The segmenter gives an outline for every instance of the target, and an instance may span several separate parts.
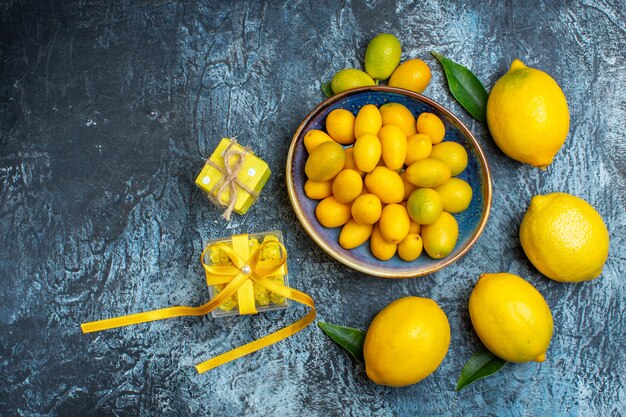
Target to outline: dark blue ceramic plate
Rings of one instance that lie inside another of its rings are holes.
[[[486,224],[491,204],[491,181],[486,159],[476,139],[465,125],[447,109],[426,97],[406,90],[382,86],[358,88],[327,99],[308,114],[295,133],[288,154],[286,170],[286,180],[291,203],[302,225],[315,242],[330,255],[347,266],[371,275],[390,278],[401,278],[421,276],[437,271],[452,263],[464,255],[478,238]],[[395,102],[405,105],[416,117],[423,112],[430,112],[439,116],[444,123],[446,130],[445,141],[454,141],[464,146],[468,153],[469,160],[467,168],[458,177],[468,182],[473,190],[473,197],[469,208],[463,212],[455,215],[459,226],[459,237],[455,248],[449,256],[442,259],[432,259],[424,252],[417,260],[410,262],[403,261],[397,255],[387,261],[380,261],[371,254],[368,242],[353,250],[345,250],[339,245],[338,240],[341,228],[329,229],[320,225],[315,216],[315,208],[319,201],[309,199],[304,192],[305,175],[304,168],[308,154],[304,146],[303,139],[306,133],[312,129],[324,130],[325,120],[328,113],[337,108],[347,109],[356,115],[360,108],[368,103],[380,106],[390,102]]]

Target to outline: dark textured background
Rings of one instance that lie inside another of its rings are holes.
[[[197,2],[193,1],[0,1],[0,416],[72,415],[341,415],[360,416],[415,415],[542,415],[617,416],[626,414],[625,157],[626,8],[623,1],[526,2],[436,1],[425,3],[374,1]],[[323,99],[319,84],[344,66],[360,67],[368,40],[383,30],[397,35],[404,46],[403,56],[426,59],[434,73],[426,94],[460,114],[484,146],[494,178],[493,210],[485,231],[473,249],[458,263],[425,278],[395,281],[372,278],[350,271],[316,247],[300,226],[290,206],[284,182],[284,168],[290,137],[305,114]],[[198,258],[204,239],[281,228],[289,248],[291,285],[312,295],[319,305],[319,319],[366,329],[373,315],[390,301],[409,294],[434,298],[448,314],[452,331],[451,348],[441,367],[422,383],[401,390],[378,386],[368,381],[363,370],[314,326],[283,342],[200,376],[192,365],[297,319],[306,311],[297,305],[285,313],[215,320],[209,317],[176,319],[89,335],[80,334],[80,322],[177,304],[198,305],[209,297]],[[471,68],[489,89],[516,57],[551,74],[562,85],[573,117],[569,138],[546,173],[507,159],[494,145],[484,128],[462,111],[445,88],[442,70],[428,51],[435,49]],[[508,365],[497,375],[456,394],[454,387],[462,365],[480,344],[470,325],[467,298],[480,272],[509,271],[528,278],[546,297],[555,318],[555,332],[546,363]],[[610,257],[601,279],[569,286],[543,278],[526,259],[517,240],[519,224],[532,195],[564,190],[590,201],[605,219],[611,235]],[[226,135],[236,135],[269,162],[273,175],[251,212],[226,224],[192,183],[205,158]]]

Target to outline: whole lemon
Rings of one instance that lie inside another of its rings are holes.
[[[514,60],[508,72],[496,82],[489,95],[486,112],[489,130],[497,146],[507,155],[515,160],[545,169],[551,162],[565,141],[569,130],[570,117],[566,99],[561,89],[554,79],[544,72],[527,66],[519,60]]]
[[[447,164],[439,160],[431,158],[427,158],[418,160],[409,165],[405,171],[406,179],[410,182],[419,187],[437,187],[448,182],[451,177],[451,169]]]
[[[308,179],[304,185],[304,189],[305,193],[308,198],[316,200],[320,200],[332,195],[332,181],[318,182]]]
[[[343,109],[335,109],[328,114],[325,121],[325,126],[329,136],[333,138],[337,142],[344,145],[348,145],[354,143],[355,139],[354,133],[355,117],[350,111]]]
[[[455,218],[447,212],[443,211],[436,221],[430,224],[421,226],[421,234],[423,241],[424,249],[431,258],[440,259],[449,255],[453,250],[456,244],[458,237],[458,224]]]
[[[315,212],[316,217],[322,226],[329,228],[333,228],[342,226],[348,222],[351,218],[351,205],[347,204],[341,203],[334,198],[334,196],[329,196],[318,203]]]
[[[385,125],[380,130],[378,135],[381,145],[381,155],[384,162],[387,167],[393,170],[397,170],[403,167],[407,151],[407,139],[405,134],[401,128],[395,125]]]
[[[383,166],[378,166],[365,176],[365,183],[366,187],[370,193],[374,194],[379,198],[381,202],[386,204],[399,203],[404,199],[404,185],[402,179],[398,173]]]
[[[404,88],[418,93],[422,93],[428,85],[431,79],[431,73],[430,69],[426,63],[419,59],[411,59],[400,64],[392,74],[388,84],[392,87]]]
[[[377,222],[380,218],[382,211],[382,205],[379,198],[375,195],[370,193],[366,193],[358,197],[353,203],[351,207],[351,213],[354,220],[360,224],[371,225]]]
[[[365,70],[373,79],[385,80],[389,78],[400,62],[402,49],[399,40],[392,34],[381,33],[373,38],[368,45],[365,55]]]
[[[403,205],[397,204],[388,204],[383,208],[379,222],[380,229],[384,239],[391,243],[398,244],[405,239],[409,232],[411,219],[410,219],[406,209]]]
[[[431,299],[416,297],[406,297],[394,301],[378,313],[369,326],[364,342],[363,351],[367,376],[377,384],[395,387],[400,387],[414,384],[422,380],[434,372],[446,356],[450,341],[450,326],[446,315],[440,307]]]
[[[382,117],[378,108],[372,104],[366,104],[358,111],[355,121],[354,132],[357,139],[365,134],[370,134],[377,135],[382,125]]]
[[[357,247],[366,242],[369,238],[373,229],[373,225],[358,224],[354,219],[350,219],[343,227],[340,233],[339,240],[340,245],[345,249],[352,249]]]
[[[434,223],[440,216],[443,210],[443,200],[439,193],[432,189],[428,188],[419,188],[412,192],[407,201],[407,208],[410,218],[418,224],[422,225]]]
[[[344,169],[335,177],[332,183],[332,192],[337,201],[344,204],[351,203],[361,194],[363,187],[363,180],[357,171],[350,169]]]
[[[566,193],[553,193],[551,194],[534,196],[520,226],[520,239],[524,252],[534,266],[544,275],[554,280],[564,282],[577,282],[594,279],[599,276],[608,257],[609,245],[609,234],[606,226],[598,212],[583,199]]]
[[[518,276],[508,273],[497,273],[495,274],[485,274],[480,277],[470,296],[469,303],[469,310],[472,323],[480,339],[487,348],[497,356],[510,362],[525,362],[532,361],[543,362],[553,333],[553,320],[549,307],[541,294],[529,283]]]
[[[401,259],[405,261],[410,262],[416,259],[421,255],[423,248],[423,243],[420,235],[416,233],[409,233],[402,242],[398,243],[398,255]]]
[[[371,172],[376,166],[381,157],[382,147],[379,138],[373,134],[363,134],[357,139],[353,148],[353,158],[358,170],[365,172]]]
[[[318,182],[323,182],[328,181],[333,178],[344,168],[345,162],[345,152],[342,146],[332,140],[329,142],[324,142],[320,144],[312,150],[305,164],[305,173],[309,179]]]
[[[443,210],[452,213],[459,213],[467,209],[470,205],[473,194],[471,186],[464,180],[457,178],[451,178],[448,182],[436,188],[435,190],[441,197],[443,204]]]
[[[344,91],[360,87],[376,85],[375,84],[374,80],[366,73],[360,70],[350,68],[344,69],[336,73],[331,80],[331,88],[334,93],[338,94]]]

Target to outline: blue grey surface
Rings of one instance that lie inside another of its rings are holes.
[[[10,1],[0,2],[0,416],[141,415],[430,416],[459,415],[525,416],[530,415],[618,416],[626,414],[626,290],[625,227],[626,21],[624,1],[523,2],[439,1],[427,2],[256,2]],[[367,277],[347,269],[317,248],[295,219],[283,181],[288,144],[300,120],[321,100],[320,83],[343,67],[360,67],[368,40],[382,31],[396,33],[404,47],[403,57],[425,58],[434,74],[425,94],[459,114],[483,144],[494,176],[493,210],[484,233],[470,252],[456,264],[424,278],[394,281]],[[80,322],[177,304],[198,305],[209,297],[198,260],[203,240],[237,233],[282,229],[290,255],[290,282],[316,299],[321,320],[365,329],[376,312],[393,300],[409,294],[434,298],[449,316],[452,334],[450,350],[441,367],[420,384],[400,389],[377,386],[368,380],[363,370],[313,325],[283,342],[199,376],[192,365],[296,320],[305,310],[295,305],[285,313],[223,319],[181,318],[88,335],[80,334]],[[432,48],[470,67],[489,89],[515,57],[549,73],[561,84],[570,105],[572,123],[568,140],[546,173],[510,160],[496,148],[484,127],[464,113],[446,90],[442,70],[429,53]],[[480,345],[469,320],[467,299],[480,272],[509,271],[525,277],[545,295],[554,315],[555,331],[546,362],[511,365],[457,394],[454,389],[462,365]],[[521,219],[533,194],[566,191],[588,200],[606,220],[611,236],[610,258],[600,279],[576,285],[559,284],[540,275],[525,258],[517,237]],[[226,225],[192,183],[204,159],[223,136],[236,135],[269,163],[273,173],[259,200],[247,214]]]

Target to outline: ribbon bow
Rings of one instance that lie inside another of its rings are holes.
[[[229,266],[209,266],[204,263],[204,255],[211,246],[206,247],[201,256],[201,262],[207,274],[207,282],[211,284],[228,283],[213,299],[203,305],[197,307],[179,306],[160,309],[81,324],[82,333],[88,333],[181,316],[199,316],[207,314],[219,306],[231,296],[243,285],[251,280],[273,292],[309,307],[311,310],[302,318],[294,323],[263,337],[219,355],[196,365],[197,372],[202,373],[280,341],[298,332],[307,326],[314,320],[316,313],[314,302],[311,297],[304,293],[273,281],[267,277],[275,275],[286,265],[286,250],[280,242],[274,241],[262,242],[248,260],[242,260],[232,248],[224,244],[213,245],[226,253],[233,265]],[[270,243],[278,245],[284,255],[281,259],[261,262],[260,257],[263,249]]]
[[[239,173],[243,165],[245,156],[249,152],[245,147],[242,153],[232,147],[238,142],[233,138],[224,152],[224,167],[219,166],[209,159],[207,163],[220,172],[223,176],[213,187],[210,194],[216,204],[227,207],[221,217],[229,221],[235,206],[237,197],[237,187],[240,187],[254,198],[258,198],[258,193],[251,189],[241,182],[238,178]],[[230,191],[228,203],[223,202],[220,197],[222,192],[228,187]],[[232,164],[230,159],[236,158]]]

